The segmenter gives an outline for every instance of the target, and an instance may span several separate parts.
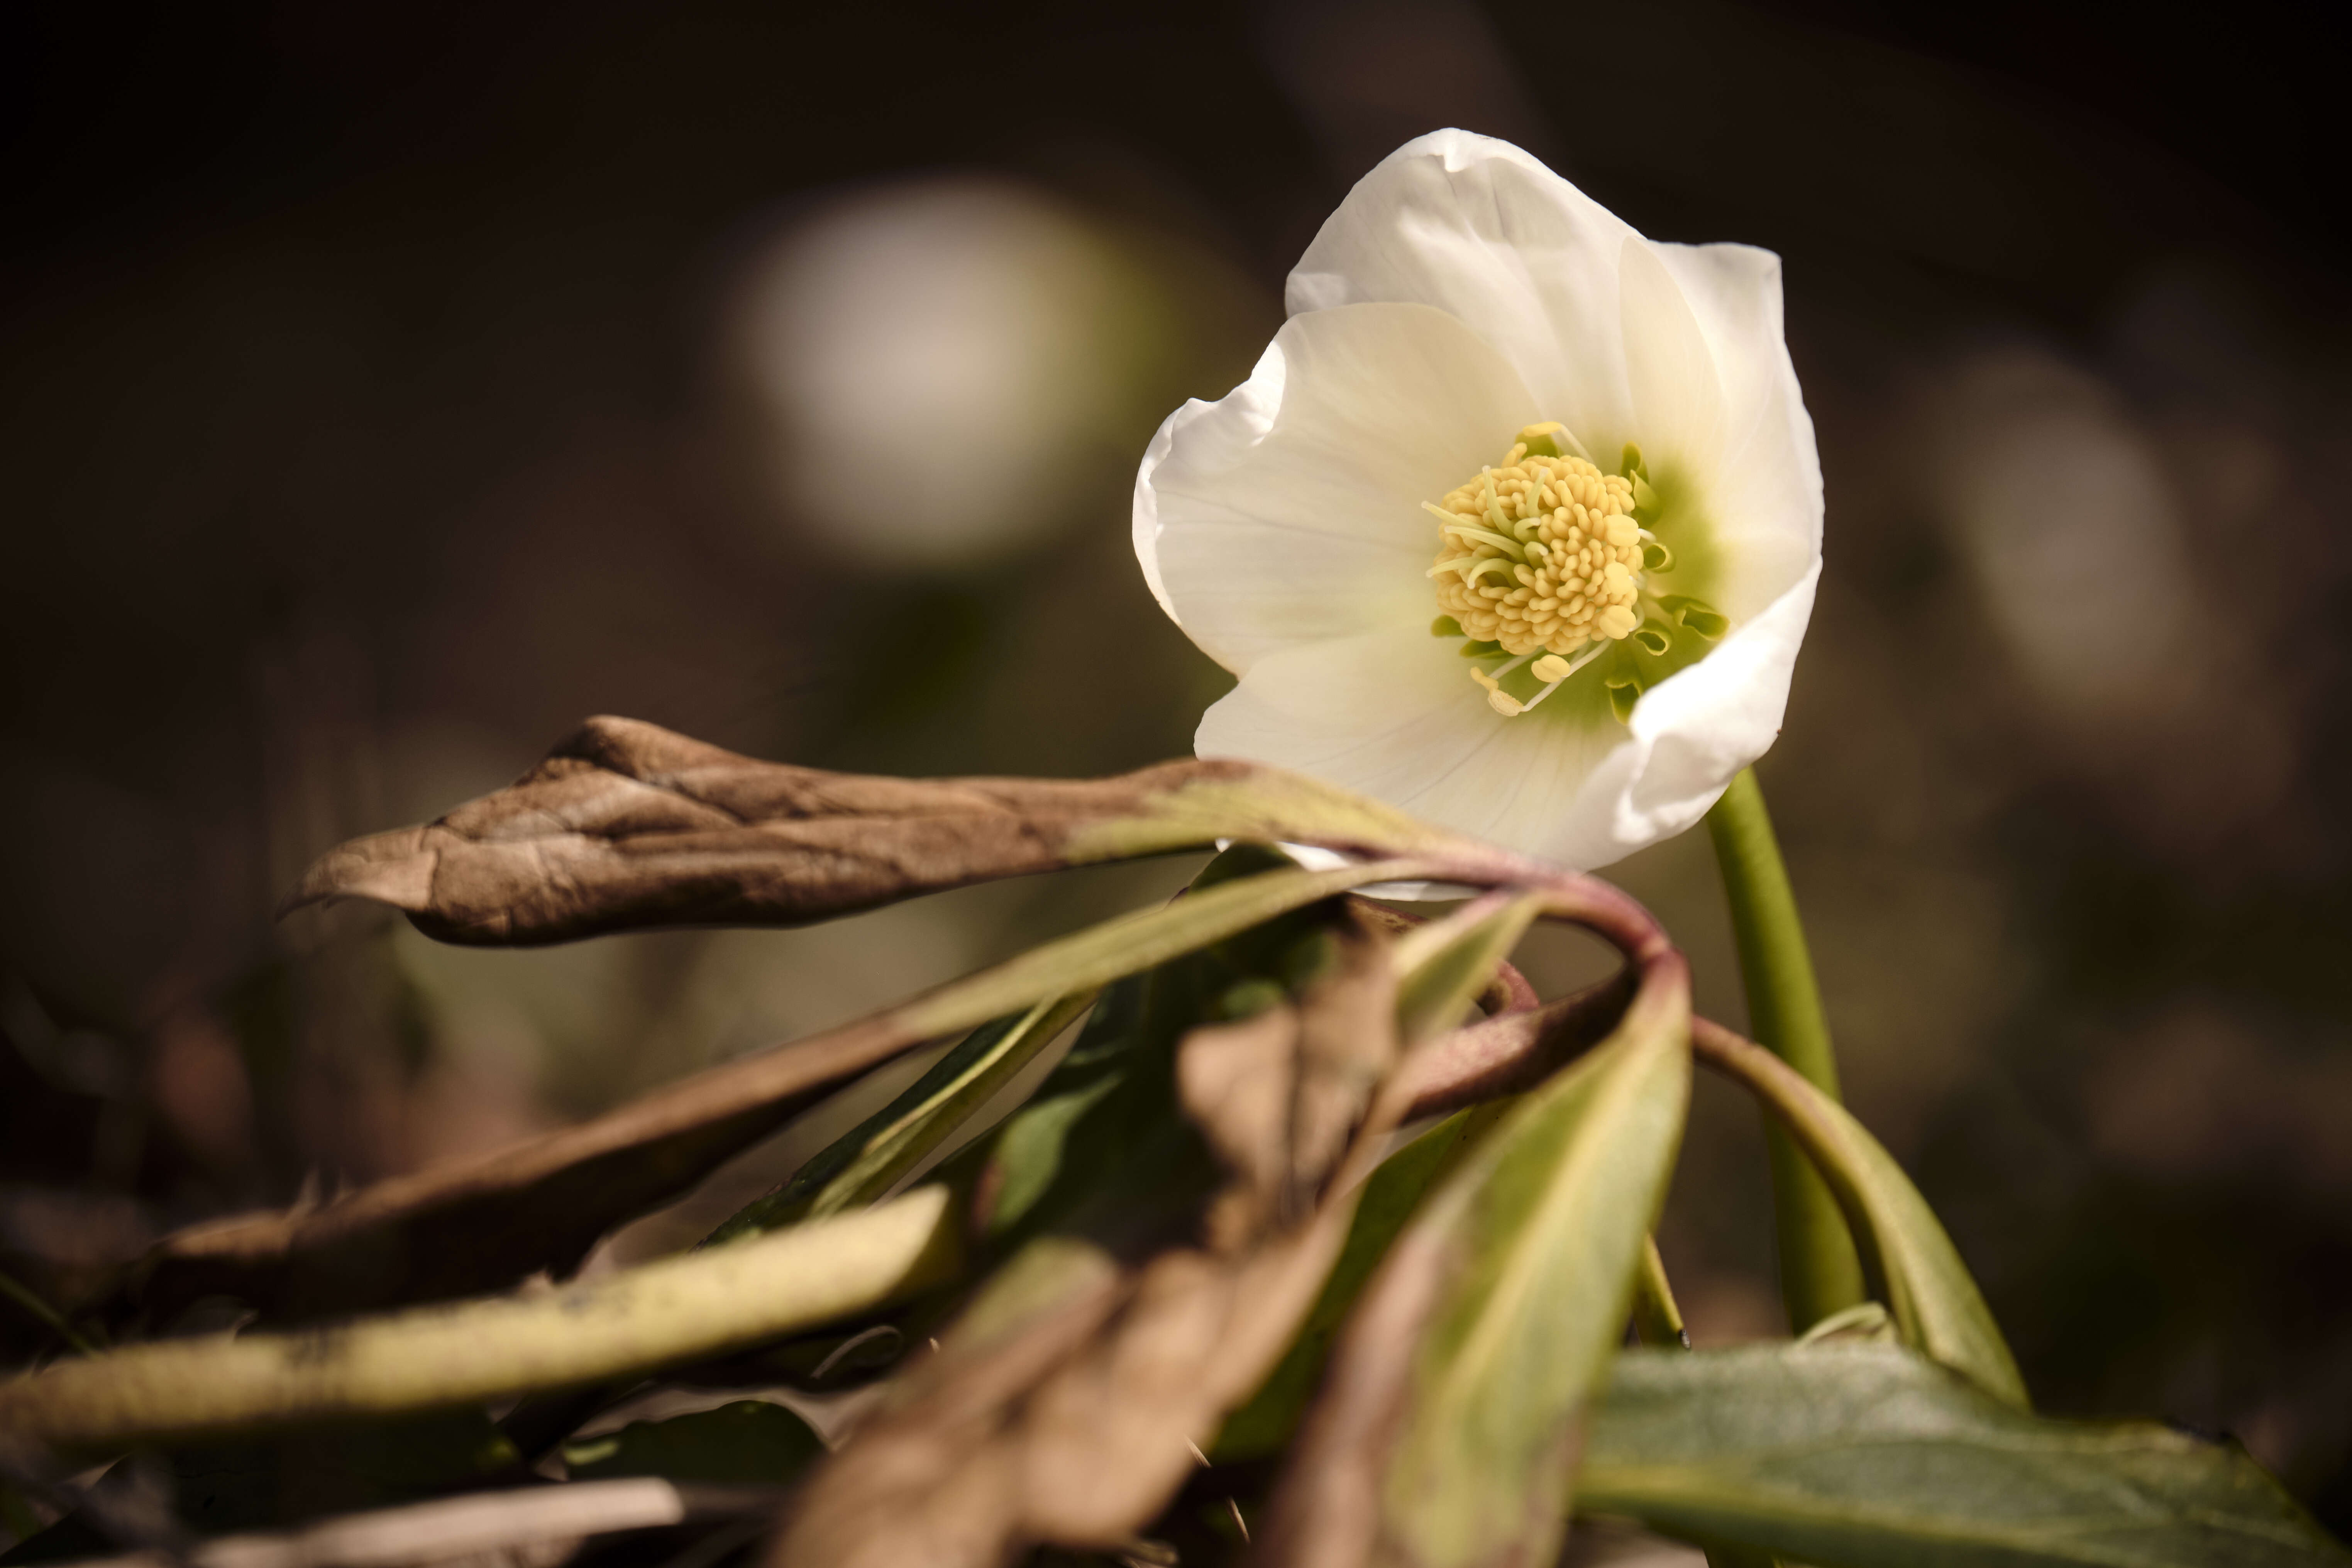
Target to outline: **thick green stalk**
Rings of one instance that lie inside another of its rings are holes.
[[[1820,994],[1791,888],[1763,798],[1752,771],[1742,770],[1706,818],[1724,879],[1748,1005],[1751,1035],[1833,1101],[1839,1098],[1837,1068]],[[1767,1134],[1775,1205],[1783,1300],[1795,1333],[1865,1299],[1862,1273],[1853,1241],[1831,1191],[1786,1132],[1768,1121]]]

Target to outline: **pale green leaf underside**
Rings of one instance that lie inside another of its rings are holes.
[[[417,1309],[290,1332],[218,1333],[144,1342],[0,1382],[0,1432],[61,1449],[92,1449],[412,1413],[509,1398],[540,1389],[584,1384],[728,1352],[903,1299],[952,1276],[961,1264],[961,1222],[945,1187],[933,1185],[870,1210],[806,1224],[734,1246],[687,1253],[540,1292]]]
[[[1734,1542],[1824,1568],[2294,1568],[2352,1561],[2242,1452],[2147,1424],[2085,1424],[2038,1418],[2010,1406],[1911,1352],[1892,1345],[1831,1342],[1809,1346],[1778,1344],[1717,1352],[1626,1351],[1593,1416],[1575,1504],[1580,1512],[1631,1515],[1663,1531],[1705,1542]]]
[[[1579,1410],[1622,1334],[1635,1266],[1673,1164],[1687,1102],[1686,998],[1677,986],[1647,991],[1612,1039],[1534,1092],[1500,1124],[1415,1223],[1448,1228],[1462,1262],[1443,1288],[1418,1353],[1412,1399],[1384,1485],[1391,1535],[1418,1562],[1438,1564],[1516,1561],[1565,1502],[1559,1473]]]

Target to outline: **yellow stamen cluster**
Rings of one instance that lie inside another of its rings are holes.
[[[1546,425],[1523,431],[1498,466],[1487,468],[1434,504],[1423,503],[1440,521],[1443,548],[1431,570],[1439,605],[1475,641],[1498,643],[1510,655],[1570,655],[1588,643],[1623,638],[1642,623],[1638,604],[1643,552],[1631,481],[1576,457],[1530,454],[1528,438],[1545,437],[1559,427]]]

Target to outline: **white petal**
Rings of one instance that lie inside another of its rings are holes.
[[[1685,830],[1698,822],[1737,773],[1768,751],[1780,730],[1795,660],[1813,604],[1820,566],[1818,559],[1778,600],[1730,633],[1707,657],[1644,693],[1632,717],[1626,742],[1587,781],[1565,816],[1573,826],[1556,858],[1581,868],[1596,868]]]
[[[1722,400],[1720,450],[1708,489],[1710,511],[1728,570],[1717,592],[1717,607],[1739,621],[1759,614],[1790,590],[1819,559],[1822,535],[1822,482],[1815,437],[1783,335],[1780,260],[1769,251],[1736,245],[1689,246],[1659,244],[1650,247],[1674,279],[1708,343]]]
[[[1399,901],[1458,900],[1475,897],[1481,889],[1476,886],[1456,882],[1415,879],[1367,883],[1355,889],[1364,897]],[[1362,858],[1312,845],[1282,843],[1277,847],[1298,866],[1308,870],[1327,870],[1360,861]],[[1233,840],[1227,839],[1217,842],[1220,849],[1226,847]]]
[[[1323,226],[1289,278],[1286,302],[1293,313],[1366,300],[1403,300],[1433,305],[1460,318],[1509,359],[1543,407],[1543,417],[1563,421],[1603,466],[1612,467],[1617,443],[1632,438],[1633,407],[1621,328],[1619,273],[1622,249],[1635,231],[1532,157],[1511,144],[1461,131],[1444,131],[1412,141],[1365,175]]]
[[[1392,803],[1425,819],[1548,858],[1563,859],[1571,842],[1568,821],[1579,786],[1627,737],[1618,727],[1504,719],[1493,712],[1452,642],[1413,626],[1332,640],[1270,655],[1250,668],[1236,689],[1204,714],[1195,742],[1200,755],[1240,757],[1298,771]]]
[[[1192,451],[1234,469],[1270,443],[1279,412],[1297,403],[1305,359],[1278,341],[1249,386],[1215,407],[1190,405],[1165,426],[1138,485],[1137,546],[1163,604],[1243,681],[1202,719],[1201,754],[1242,756],[1311,773],[1478,837],[1582,868],[1597,868],[1691,826],[1777,735],[1820,570],[1822,485],[1814,438],[1782,337],[1779,260],[1746,247],[1654,245],[1515,147],[1454,131],[1412,142],[1368,175],[1323,228],[1289,282],[1294,327],[1380,302],[1427,306],[1456,319],[1513,369],[1537,418],[1560,418],[1604,466],[1627,439],[1693,480],[1723,550],[1726,574],[1712,594],[1736,626],[1706,658],[1644,694],[1627,726],[1494,715],[1449,644],[1425,636],[1426,587],[1388,598],[1371,545],[1391,525],[1425,564],[1429,542],[1420,521],[1380,506],[1381,527],[1358,521],[1335,562],[1323,556],[1330,508],[1299,504],[1318,489],[1315,476],[1277,469],[1277,512],[1246,502],[1255,475],[1179,520],[1169,471]],[[1402,434],[1453,413],[1437,396],[1370,420]],[[1479,449],[1419,487],[1412,500],[1432,499],[1490,457]],[[1354,617],[1316,602],[1318,589],[1381,607]],[[1260,581],[1235,589],[1233,563],[1245,549]],[[1289,443],[1299,465],[1328,459],[1312,439]],[[1381,396],[1359,385],[1333,401],[1350,410]],[[1258,523],[1244,544],[1236,520]]]
[[[1648,247],[1672,279],[1708,344],[1722,395],[1727,426],[1734,436],[1742,433],[1776,387],[1796,384],[1784,340],[1780,258],[1769,250],[1739,244],[1689,245],[1652,241]]]
[[[1428,820],[1581,870],[1600,868],[1696,825],[1738,772],[1763,754],[1777,736],[1818,576],[1817,564],[1775,603],[1730,634],[1706,658],[1646,692],[1625,728],[1494,715],[1449,642],[1412,628],[1373,633],[1294,648],[1262,658],[1202,721],[1195,745],[1202,757],[1239,757],[1291,769],[1388,801]]]
[[[1411,142],[1365,176],[1326,224],[1290,278],[1286,301],[1294,312],[1375,299],[1424,302],[1457,315],[1512,362],[1543,409],[1541,417],[1563,420],[1595,459],[1611,468],[1622,442],[1638,441],[1651,461],[1684,459],[1707,496],[1729,570],[1717,595],[1736,620],[1759,612],[1790,588],[1818,553],[1822,506],[1818,455],[1782,336],[1780,264],[1772,253],[1738,245],[1685,246],[1651,242],[1516,146],[1450,130]]]
[[[1652,468],[1664,462],[1678,462],[1704,485],[1716,478],[1722,448],[1723,397],[1711,344],[1656,247],[1630,234],[1622,247],[1619,273],[1621,321],[1632,406],[1632,430]]]
[[[1276,650],[1383,627],[1425,627],[1434,607],[1426,572],[1439,547],[1434,524],[1422,508],[1500,457],[1517,430],[1539,417],[1538,406],[1507,362],[1460,322],[1436,310],[1410,304],[1369,304],[1307,313],[1286,321],[1247,383],[1216,404],[1188,403],[1161,428],[1138,478],[1134,525],[1137,553],[1162,605],[1204,651],[1238,674]]]
[[[1377,631],[1308,644],[1267,655],[1245,672],[1238,688],[1206,711],[1196,736],[1196,751],[1203,757],[1239,757],[1286,767],[1411,808],[1419,797],[1483,746],[1499,726],[1451,640],[1432,637],[1419,625],[1392,626]]]
[[[1169,415],[1155,433],[1139,465],[1134,494],[1131,526],[1133,546],[1150,591],[1171,621],[1180,619],[1163,584],[1159,560],[1160,531],[1155,478],[1157,469],[1169,454],[1180,431],[1220,405],[1192,397]],[[1269,382],[1278,402],[1282,368],[1280,357],[1270,347],[1249,380],[1229,395],[1228,402],[1243,397],[1245,393],[1262,393]]]

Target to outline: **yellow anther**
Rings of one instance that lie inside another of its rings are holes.
[[[1623,606],[1628,627],[1639,624],[1643,543],[1629,484],[1576,456],[1554,455],[1568,438],[1564,426],[1549,422],[1522,429],[1499,465],[1483,468],[1436,503],[1424,503],[1438,525],[1440,551],[1431,571],[1438,607],[1471,633],[1499,645],[1507,656],[1570,655],[1591,640],[1612,607]]]
[[[1596,658],[1642,627],[1660,592],[1648,574],[1673,570],[1672,556],[1635,518],[1636,505],[1654,506],[1656,498],[1641,478],[1604,474],[1587,459],[1569,454],[1574,440],[1558,423],[1547,422],[1523,428],[1496,465],[1484,468],[1438,501],[1424,504],[1436,524],[1440,551],[1429,573],[1444,625],[1458,627],[1469,658],[1507,657],[1496,674],[1476,667],[1470,671],[1496,713],[1513,718],[1534,707]],[[1502,689],[1499,679],[1524,664],[1542,689],[1524,701]],[[1612,693],[1621,719],[1632,703],[1629,693]]]

